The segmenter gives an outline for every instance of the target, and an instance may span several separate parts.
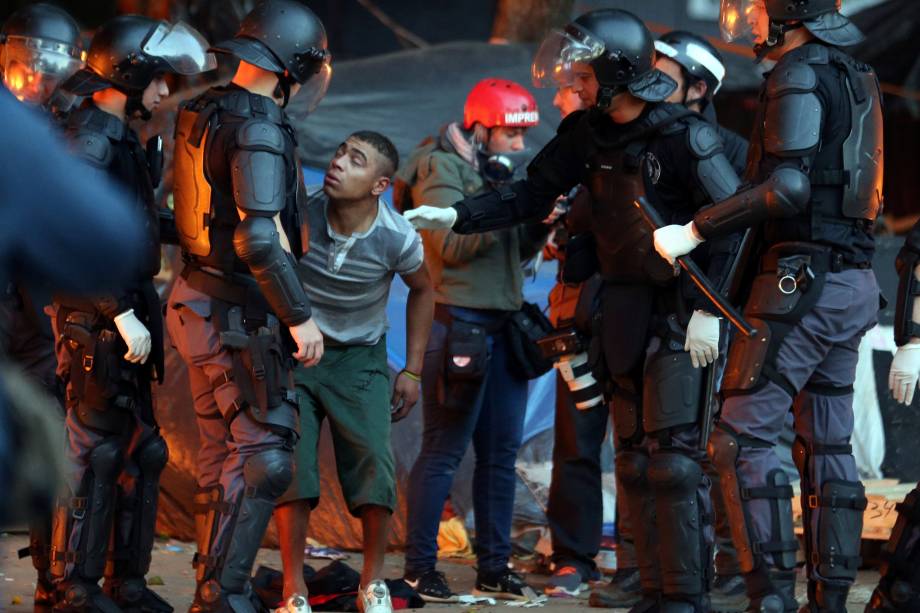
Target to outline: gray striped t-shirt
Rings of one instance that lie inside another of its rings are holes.
[[[371,228],[364,233],[345,236],[337,234],[328,224],[326,214],[329,198],[320,190],[311,189],[306,207],[310,233],[309,252],[299,260],[298,272],[311,303],[313,317],[326,339],[340,344],[359,345],[374,345],[385,333],[388,326],[386,308],[390,287],[394,274],[412,274],[422,266],[423,249],[420,237],[411,224],[380,199],[377,216]]]

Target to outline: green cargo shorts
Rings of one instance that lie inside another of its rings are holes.
[[[319,364],[311,368],[300,367],[294,372],[300,411],[301,437],[294,451],[295,471],[291,486],[276,504],[308,499],[314,509],[320,498],[320,481],[318,461],[318,446],[323,419],[328,418],[332,436],[338,476],[345,500],[352,515],[358,516],[363,505],[375,505],[394,510],[396,503],[395,466],[390,442],[391,420],[390,402],[391,391],[385,338],[381,338],[375,346],[327,346]]]

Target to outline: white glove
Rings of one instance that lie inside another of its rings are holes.
[[[152,347],[150,331],[136,317],[132,308],[114,317],[114,322],[120,335],[128,347],[128,351],[123,358],[130,362],[144,364],[148,358]]]
[[[697,234],[692,221],[684,225],[674,225],[664,226],[654,231],[654,246],[659,255],[674,266],[676,258],[690,253],[705,240]]]
[[[446,207],[446,208],[424,205],[405,212],[404,217],[417,229],[435,230],[452,228],[457,219],[457,211],[452,207]]]
[[[896,401],[909,406],[912,401],[920,374],[920,343],[909,343],[898,348],[891,365],[889,373],[889,388]]]
[[[719,318],[701,310],[695,310],[687,327],[686,338],[684,350],[690,353],[692,366],[697,369],[707,366],[715,361],[718,355],[720,327]]]

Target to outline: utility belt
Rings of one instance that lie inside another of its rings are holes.
[[[247,317],[256,319],[264,318],[266,314],[271,313],[271,308],[254,278],[245,275],[233,273],[225,273],[215,270],[206,269],[194,261],[189,261],[185,266],[180,274],[190,287],[219,301],[243,307]]]
[[[808,312],[812,310],[822,294],[828,273],[838,273],[846,270],[871,268],[871,264],[849,262],[845,255],[825,246],[803,242],[787,242],[773,245],[761,260],[760,274],[755,277],[744,312],[745,319],[759,331],[754,337],[738,336],[730,348],[723,386],[724,394],[728,396],[754,393],[771,381],[783,388],[790,396],[795,397],[797,390],[776,368],[776,355],[783,340]]]
[[[230,275],[206,270],[194,263],[189,262],[180,274],[192,288],[211,296],[212,318],[217,327],[220,346],[230,355],[233,367],[212,381],[214,390],[232,381],[240,392],[231,409],[222,413],[228,425],[244,410],[255,420],[282,433],[299,431],[297,415],[298,406],[293,377],[295,362],[291,355],[294,347],[254,280],[243,275]]]
[[[150,387],[151,364],[142,365],[128,363],[122,358],[127,349],[111,321],[97,313],[69,309],[65,306],[59,309],[57,327],[71,357],[65,403],[87,427],[105,432],[123,432],[132,422],[136,414],[147,423],[155,424]]]

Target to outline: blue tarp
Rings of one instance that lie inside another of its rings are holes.
[[[554,419],[555,385],[555,370],[530,383],[524,428],[523,443],[553,427]],[[404,367],[406,352],[406,334],[405,317],[408,289],[398,276],[392,285],[387,308],[387,315],[390,327],[387,337],[389,365],[396,371]],[[556,262],[546,262],[540,268],[536,276],[525,279],[524,290],[524,297],[526,301],[546,307],[548,295],[555,281],[556,269]],[[304,177],[307,185],[318,185],[322,183],[324,170],[304,166]],[[392,199],[389,191],[383,195],[389,205]]]

